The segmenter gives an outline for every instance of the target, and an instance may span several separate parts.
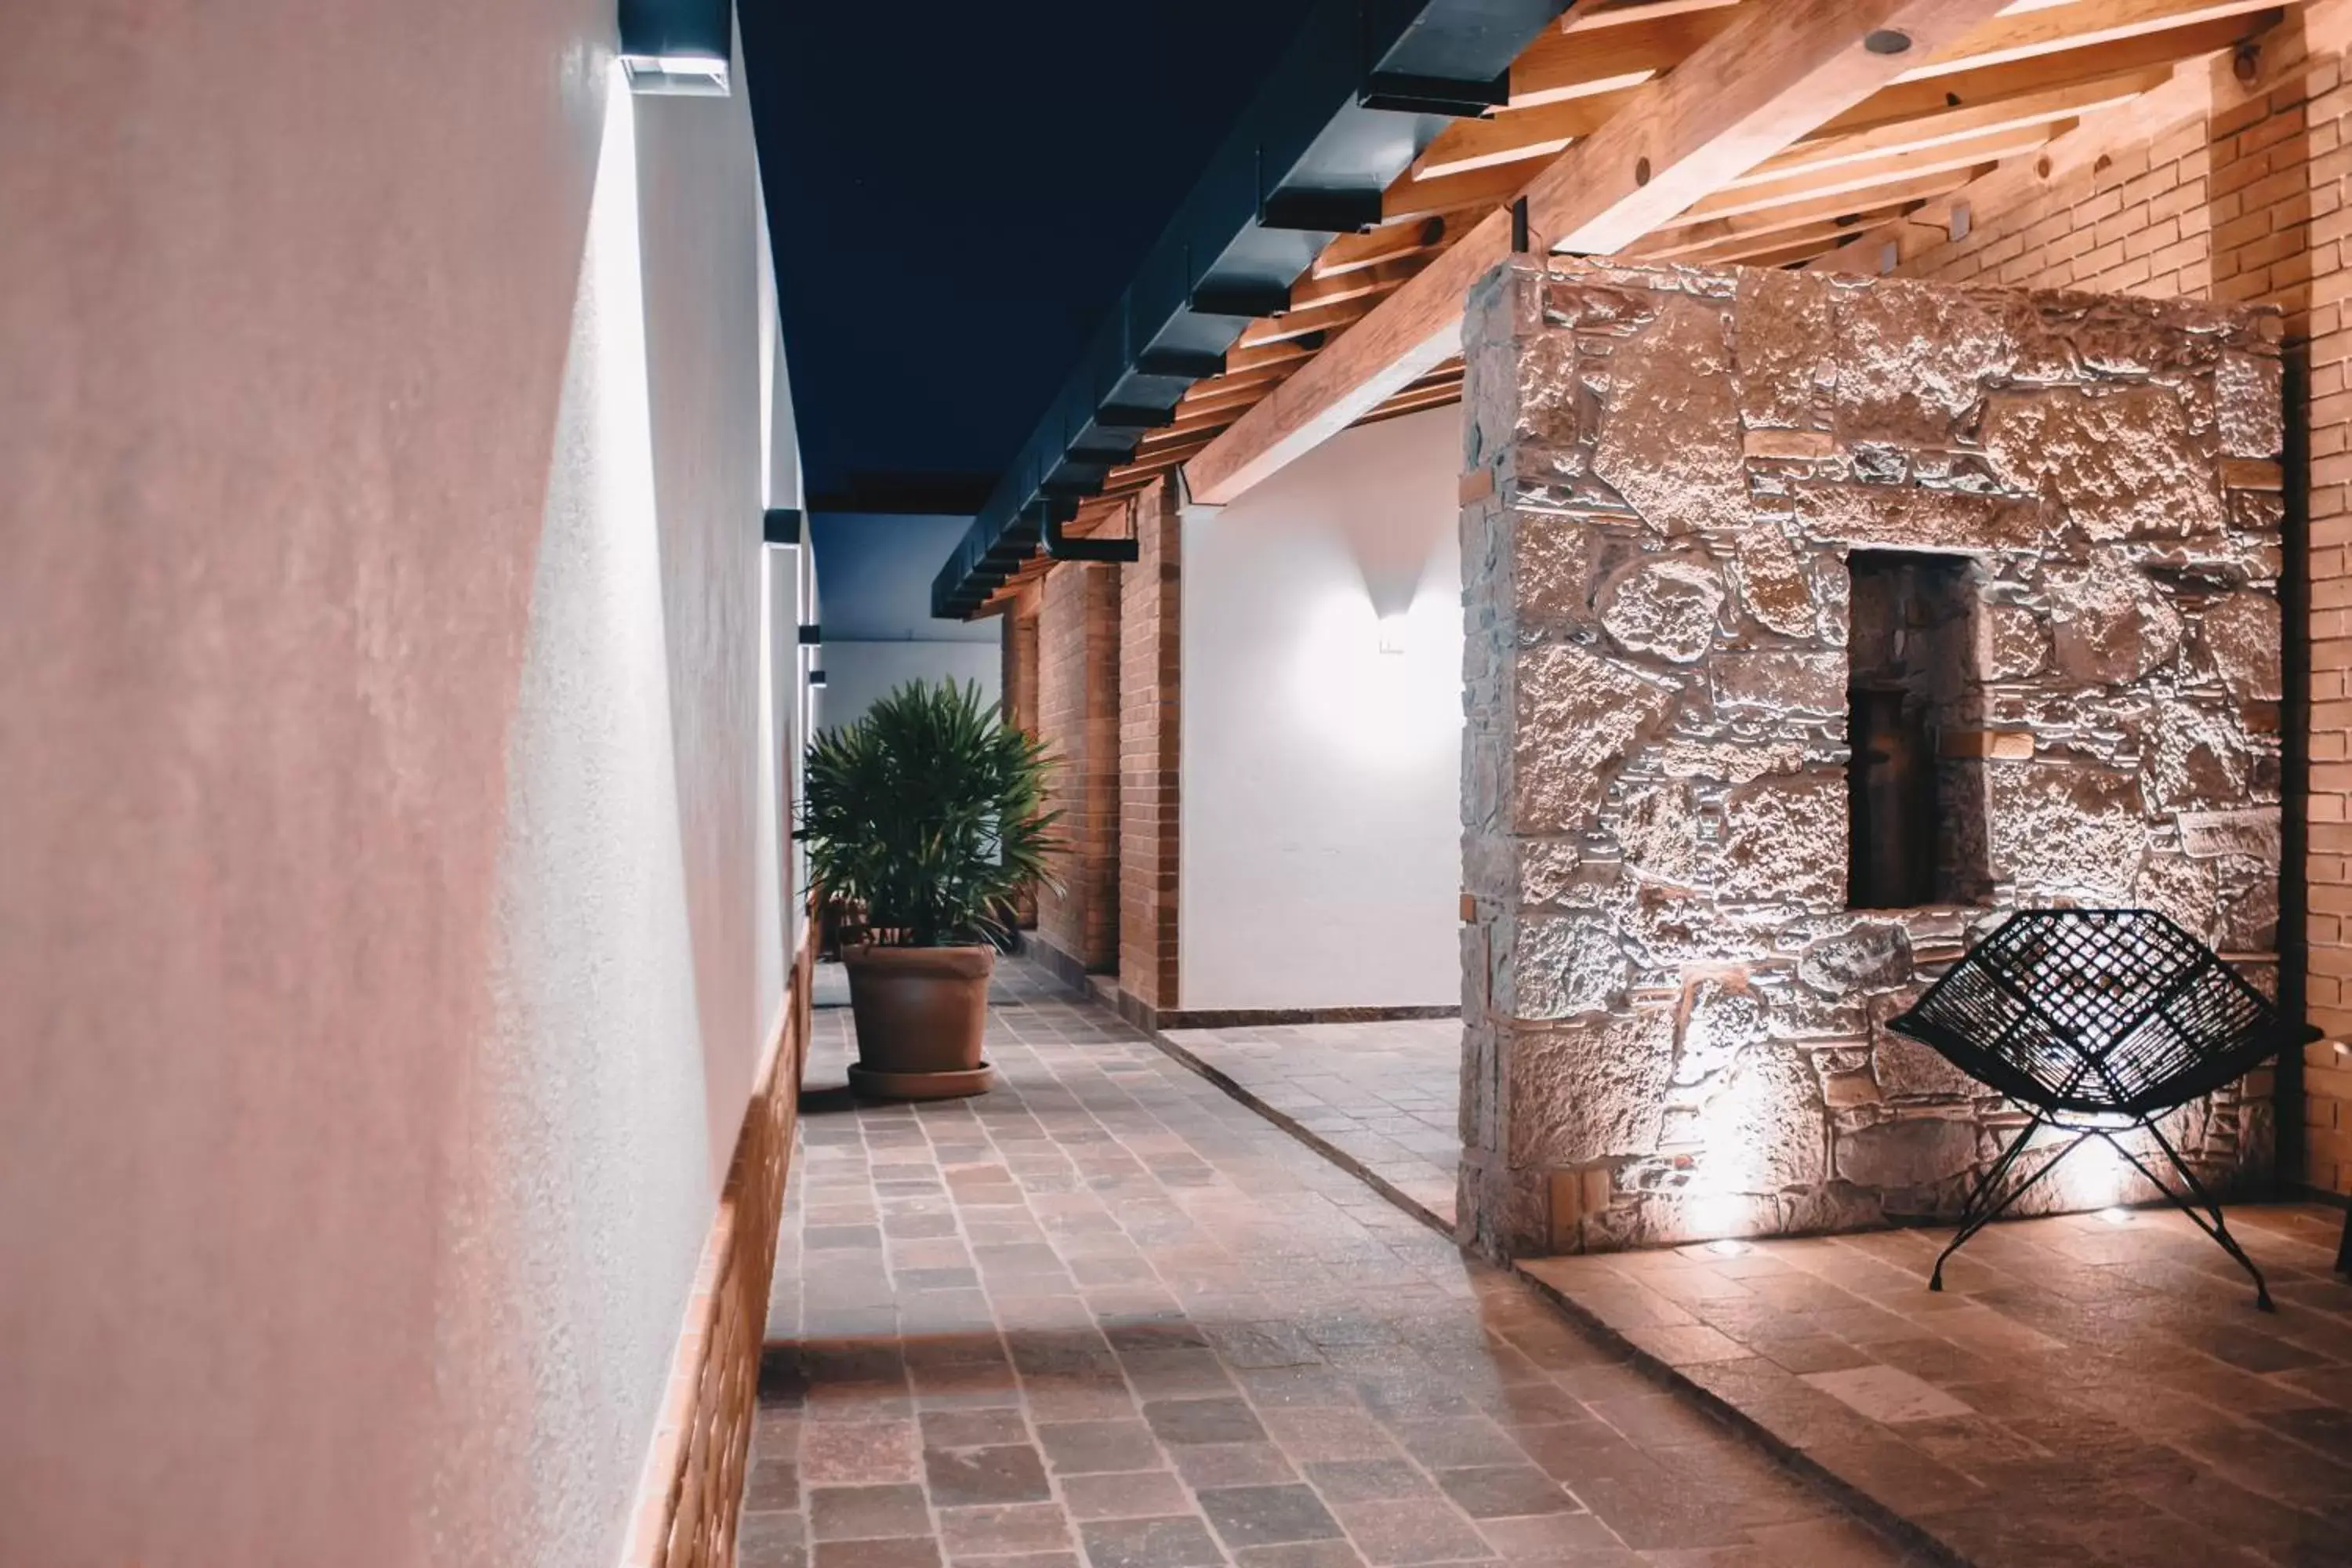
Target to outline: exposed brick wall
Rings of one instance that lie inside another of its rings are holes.
[[[1119,773],[1119,568],[1110,564],[1063,563],[1044,582],[1038,621],[1037,731],[1060,760],[1048,794],[1052,805],[1063,813],[1058,829],[1069,847],[1059,871],[1062,888],[1039,893],[1037,933],[1042,942],[1072,964],[1090,972],[1109,973],[1118,966],[1118,849]]]
[[[2299,1137],[2288,1132],[2294,1176],[2335,1194],[2352,1194],[2352,1059],[2335,1042],[2352,1039],[2352,333],[2344,315],[2346,237],[2352,229],[2344,184],[2352,166],[2345,123],[2352,100],[2335,57],[2306,58],[2292,26],[2266,38],[2259,64],[2274,86],[2249,94],[2223,63],[2212,71],[2212,107],[2051,186],[2021,207],[1979,215],[1973,233],[1912,256],[1903,271],[1943,279],[2213,298],[2280,306],[2290,339],[2307,341],[2310,773],[2304,867],[2308,885],[2305,995],[2307,1017],[2330,1037],[2306,1049],[2299,1079]]]
[[[1037,704],[1039,614],[1039,593],[1034,584],[1022,591],[1002,615],[1002,648],[1001,706],[1008,721],[1034,736],[1038,732]],[[1037,919],[1036,891],[1031,889],[1015,900],[1014,919],[1021,929],[1034,929]]]
[[[1171,488],[1163,481],[1139,497],[1136,525],[1140,542],[1139,561],[1121,569],[1119,687],[1120,698],[1119,888],[1118,967],[1120,990],[1145,1007],[1164,1013],[1177,1005],[1178,828],[1181,712],[1181,525]]]

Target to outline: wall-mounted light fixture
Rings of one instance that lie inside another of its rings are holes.
[[[798,626],[797,637],[799,645],[804,647],[814,647],[822,643],[821,625],[816,623],[804,623]]]
[[[808,684],[812,689],[826,687],[827,682],[825,671],[821,667],[809,671]]]
[[[727,97],[730,89],[731,34],[731,0],[619,0],[619,56],[633,91],[648,94]]]

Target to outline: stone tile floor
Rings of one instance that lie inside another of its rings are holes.
[[[1452,1018],[1165,1031],[1160,1037],[1378,1181],[1450,1231],[1454,1224],[1461,1141],[1457,1120],[1462,1024]]]
[[[843,1089],[848,1015],[821,1011],[785,1223],[740,1538],[743,1568],[1395,1568],[1437,1563],[1548,1563],[1569,1568],[1821,1568],[1904,1561],[1899,1552],[1692,1405],[1632,1370],[1622,1352],[1569,1322],[1524,1281],[1468,1261],[1445,1238],[1171,1058],[1097,1004],[1072,1000],[1018,963],[1005,965],[990,1040],[1003,1085],[983,1099],[919,1107],[853,1106]]]
[[[1949,1231],[1915,1230],[1761,1243],[1730,1258],[1699,1248],[1539,1260],[1522,1267],[1643,1352],[1670,1365],[1852,1487],[1979,1564],[2341,1564],[2352,1563],[2352,1287],[2329,1273],[2343,1215],[2323,1208],[2284,1205],[2231,1208],[2231,1227],[2268,1275],[2280,1311],[2258,1313],[2251,1283],[2230,1258],[2174,1210],[2138,1210],[2122,1226],[2089,1214],[1996,1225],[1971,1240],[1946,1268],[1944,1293],[1927,1292],[1924,1280]]]

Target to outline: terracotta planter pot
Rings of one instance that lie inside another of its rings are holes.
[[[950,1098],[982,1093],[992,1085],[992,1068],[982,1057],[988,987],[996,952],[989,947],[898,948],[866,944],[845,949],[843,959],[848,976],[859,1061],[849,1069],[852,1087],[860,1094],[894,1099]]]

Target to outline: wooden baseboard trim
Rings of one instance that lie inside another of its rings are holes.
[[[794,961],[743,1121],[718,1209],[708,1234],[676,1351],[659,1426],[646,1459],[632,1519],[623,1568],[730,1568],[757,1396],[758,1372],[810,1026],[814,946],[804,942]]]

